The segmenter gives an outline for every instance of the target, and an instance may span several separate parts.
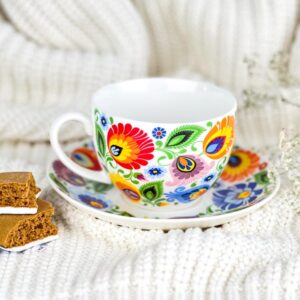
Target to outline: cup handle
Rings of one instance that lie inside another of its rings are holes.
[[[104,170],[98,171],[89,170],[85,168],[80,166],[73,161],[66,155],[61,146],[59,142],[59,133],[61,126],[70,121],[77,121],[82,123],[86,132],[90,136],[92,136],[92,130],[90,120],[81,113],[72,112],[64,114],[55,120],[52,125],[50,131],[50,141],[53,148],[58,157],[63,163],[67,167],[74,172],[82,176],[91,180],[98,181],[107,184],[111,184],[111,180],[109,178],[107,174]]]

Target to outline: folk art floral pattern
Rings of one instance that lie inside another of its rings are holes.
[[[125,121],[117,121],[95,109],[94,116],[96,149],[89,143],[75,149],[70,154],[71,159],[83,167],[93,170],[99,170],[103,168],[108,172],[112,182],[130,202],[145,206],[160,207],[174,205],[182,205],[191,203],[209,191],[210,200],[205,212],[201,211],[198,215],[216,214],[239,209],[255,203],[270,189],[270,182],[266,163],[261,161],[259,155],[248,150],[237,148],[232,149],[234,140],[234,116],[227,116],[215,122],[181,125],[174,127],[158,124],[146,131],[140,128],[138,121],[135,125]],[[49,176],[58,188],[66,194],[72,194],[79,202],[92,208],[126,216],[131,215],[114,204],[109,198],[112,186],[88,180],[72,172],[58,160],[53,162],[52,169]],[[96,157],[100,156],[101,166]]]
[[[234,116],[227,116],[215,123],[209,122],[205,124],[192,124],[182,125],[175,128],[170,126],[155,126],[147,132],[135,125],[124,121],[115,122],[113,118],[105,116],[102,112],[95,110],[94,114],[97,151],[104,168],[108,171],[113,184],[117,187],[128,200],[134,203],[145,206],[154,206],[158,207],[190,203],[197,199],[209,189],[223,169],[228,159],[233,144],[234,134]],[[216,170],[213,177],[204,184],[201,181],[204,175]],[[87,163],[86,157],[80,153],[81,162]],[[97,166],[93,162],[91,166]]]
[[[166,171],[163,167],[156,165],[149,165],[145,170],[145,174],[139,174],[134,177],[140,182],[144,183],[142,189],[135,186],[131,181],[125,180],[122,175],[115,173],[111,174],[111,179],[115,185],[122,189],[132,201],[140,201],[141,195],[146,195],[150,205],[153,201],[157,201],[157,205],[164,206],[179,200],[182,203],[190,202],[192,198],[197,198],[203,194],[210,188],[209,199],[205,198],[206,204],[194,217],[206,216],[227,213],[244,208],[257,203],[263,199],[272,191],[273,185],[272,179],[269,173],[267,162],[263,161],[257,153],[236,147],[232,150],[231,155],[225,168],[222,176],[216,181],[218,173],[213,171],[203,178],[199,184],[193,184],[176,188],[170,192],[164,193],[167,200],[159,201],[163,194],[161,181],[159,176]],[[127,217],[135,217],[115,203],[112,199],[114,189],[112,185],[108,185],[82,178],[63,165],[59,160],[55,160],[52,165],[49,177],[60,190],[82,204],[92,209],[98,210]],[[94,169],[95,167],[92,163],[95,152],[92,141],[70,152],[70,157],[77,153],[85,153],[85,167],[89,169]],[[148,179],[157,179],[155,186],[146,184],[149,183]],[[78,157],[74,161],[82,166],[82,161]],[[83,148],[90,151],[82,151]]]

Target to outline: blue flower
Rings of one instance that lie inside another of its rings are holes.
[[[164,128],[160,127],[157,127],[153,129],[152,132],[153,137],[157,139],[161,139],[165,137],[166,135],[166,130]]]
[[[213,172],[214,173],[211,173],[203,178],[203,183],[208,183],[212,184],[217,178],[217,173]]]
[[[108,119],[103,113],[99,113],[98,116],[98,122],[104,130],[107,130],[109,126],[109,124],[110,124]]]
[[[97,209],[104,209],[108,207],[109,206],[104,200],[84,194],[82,194],[78,195],[78,197],[81,201],[89,206],[90,206]]]
[[[237,184],[226,189],[222,189],[216,190],[213,194],[213,202],[215,205],[223,210],[235,209],[239,207],[251,204],[254,204],[254,202],[260,194],[262,194],[263,190],[259,188],[256,188],[257,186],[255,182],[251,182],[247,183],[243,183]]]
[[[200,185],[189,189],[187,189],[183,186],[176,188],[174,192],[166,193],[165,194],[166,197],[168,202],[173,202],[176,200],[182,203],[188,203],[194,200],[195,200],[201,196],[208,190],[210,186],[208,185]]]
[[[145,169],[145,172],[150,178],[155,179],[160,178],[164,176],[166,172],[166,169],[164,167],[154,166],[150,166]]]

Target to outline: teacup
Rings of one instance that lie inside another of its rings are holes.
[[[149,78],[126,81],[109,85],[102,88],[92,97],[92,115],[90,119],[79,113],[68,113],[63,115],[54,122],[51,129],[50,137],[53,148],[60,159],[66,166],[76,173],[89,179],[109,184],[113,183],[125,200],[132,206],[164,212],[177,211],[200,203],[202,195],[211,187],[221,174],[229,158],[234,141],[236,102],[235,97],[227,91],[211,84],[179,79],[161,78]],[[84,168],[72,161],[63,151],[58,140],[58,134],[62,125],[69,121],[78,121],[82,122],[88,134],[93,136],[93,141],[99,162],[103,166],[102,171],[95,171]]]

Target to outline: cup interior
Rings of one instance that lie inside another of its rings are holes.
[[[207,121],[230,113],[234,113],[236,109],[236,100],[234,96],[226,90],[207,83],[181,79],[165,78],[147,78],[143,79],[131,80],[109,85],[99,90],[93,97],[93,104],[103,112],[108,115],[116,117],[138,121],[154,123],[186,123]]]

